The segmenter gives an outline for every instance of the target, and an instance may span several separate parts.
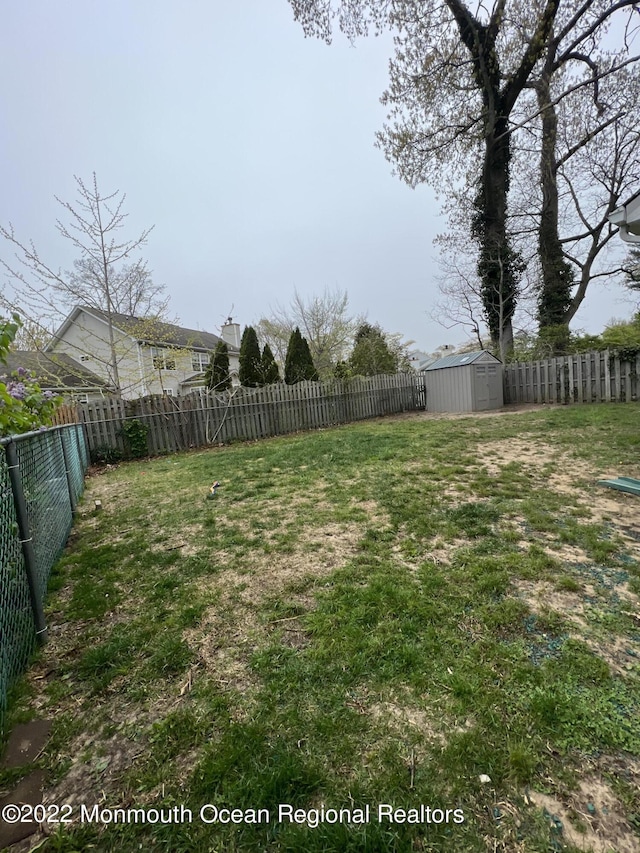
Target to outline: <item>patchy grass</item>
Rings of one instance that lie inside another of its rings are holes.
[[[67,553],[54,569],[48,615],[51,639],[16,692],[10,709],[14,721],[44,714],[55,721],[51,741],[36,763],[47,775],[46,803],[72,803],[75,821],[42,838],[41,850],[301,851],[634,851],[640,849],[640,531],[637,498],[595,486],[604,476],[640,476],[636,405],[545,408],[531,413],[446,420],[418,415],[118,466],[91,477]],[[80,822],[79,803],[104,808],[187,808],[194,819],[166,824]],[[278,821],[278,805],[288,803],[299,809],[371,809],[369,821],[328,823]],[[245,810],[269,810],[268,822],[205,823],[198,814],[203,803]],[[408,821],[378,819],[378,804],[430,812],[408,812]],[[5,770],[0,786],[7,789],[20,775]],[[222,484],[215,500],[205,500],[213,480]],[[103,512],[92,512],[94,498],[102,499]]]

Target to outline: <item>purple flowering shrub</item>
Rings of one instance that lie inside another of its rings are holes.
[[[21,366],[9,375],[0,375],[0,436],[26,432],[44,427],[51,423],[54,412],[61,402],[61,398],[56,397],[49,391],[42,391],[33,374]],[[0,320],[0,363],[6,363],[6,354],[20,326],[19,318],[14,314],[12,321]]]

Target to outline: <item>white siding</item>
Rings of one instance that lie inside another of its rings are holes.
[[[66,353],[109,384],[113,383],[108,325],[95,317],[81,310],[74,322],[67,327],[62,338],[51,347],[54,352]],[[114,341],[120,381],[124,396],[138,396],[141,383],[141,379],[137,355],[137,343],[129,336],[114,328]],[[89,355],[88,361],[82,358]]]

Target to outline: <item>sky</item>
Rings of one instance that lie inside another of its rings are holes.
[[[330,46],[304,36],[286,0],[243,0],[242,4],[207,0],[26,0],[4,4],[0,43],[0,223],[12,223],[20,239],[31,239],[52,267],[70,268],[74,257],[54,227],[63,212],[53,196],[72,202],[76,196],[75,174],[89,183],[95,171],[101,192],[126,192],[127,234],[133,238],[150,225],[155,226],[143,251],[156,284],[165,284],[172,314],[185,326],[217,332],[229,314],[244,327],[290,301],[295,289],[304,297],[320,296],[325,288],[347,290],[351,311],[403,336],[425,352],[466,340],[465,330],[444,328],[431,317],[438,298],[438,251],[432,240],[448,226],[431,187],[408,188],[373,143],[386,117],[379,99],[387,85],[392,43],[390,35],[360,40],[354,47],[340,37]],[[596,286],[590,292],[572,327],[598,333],[610,317],[629,317],[633,306],[623,288]],[[0,258],[11,254],[0,244]]]

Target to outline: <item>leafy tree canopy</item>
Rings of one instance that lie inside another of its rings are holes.
[[[357,330],[354,339],[354,346],[349,360],[349,364],[353,374],[366,376],[396,373],[398,369],[398,354],[393,352],[388,343],[385,334],[379,326],[363,322]]]

